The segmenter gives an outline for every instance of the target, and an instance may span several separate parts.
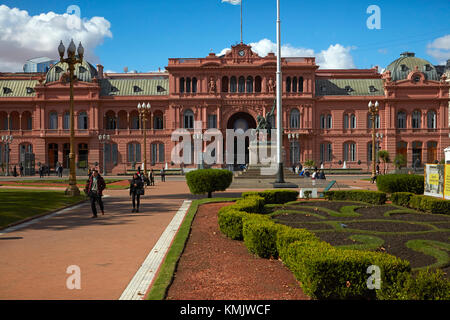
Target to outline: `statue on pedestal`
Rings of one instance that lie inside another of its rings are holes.
[[[274,100],[274,103],[272,108],[270,112],[266,114],[266,117],[259,115],[257,117],[257,126],[256,130],[259,134],[259,130],[267,130],[270,137],[270,132],[272,128],[272,124],[270,120],[274,113],[274,112],[276,105],[276,100]]]

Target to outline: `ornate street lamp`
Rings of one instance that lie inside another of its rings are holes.
[[[100,143],[103,144],[103,173],[102,171],[103,176],[105,176],[107,175],[106,164],[106,142],[107,144],[110,140],[110,136],[109,134],[105,134],[101,135],[101,133],[98,137]]]
[[[5,176],[9,176],[10,175],[9,166],[10,151],[9,144],[12,143],[13,139],[13,136],[11,135],[3,135],[1,138],[1,140],[4,144],[5,142],[5,148],[6,154],[5,152],[6,162],[6,171]]]
[[[376,177],[376,156],[375,152],[376,148],[376,124],[376,118],[378,114],[379,110],[379,104],[377,100],[373,105],[372,101],[369,101],[368,107],[372,122],[372,180],[374,181]]]
[[[143,123],[144,139],[144,157],[143,168],[144,176],[147,177],[147,171],[146,162],[147,164],[146,157],[146,125],[147,115],[151,113],[150,112],[151,107],[150,103],[145,104],[143,102],[141,106],[140,102],[137,107],[139,112],[140,120],[141,118]]]
[[[77,50],[78,57],[75,55],[76,47],[72,39],[67,50],[67,58],[64,58],[65,48],[61,40],[58,50],[60,57],[60,62],[68,64],[69,73],[70,93],[70,145],[69,160],[70,164],[69,185],[65,191],[65,194],[68,195],[75,196],[81,194],[77,186],[76,179],[75,157],[74,150],[74,140],[75,136],[74,125],[74,102],[73,91],[74,75],[75,65],[83,62],[84,49],[80,43]]]

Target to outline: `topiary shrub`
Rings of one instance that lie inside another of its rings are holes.
[[[277,258],[278,256],[277,248],[276,244],[277,234],[280,228],[279,224],[274,223],[271,219],[266,216],[254,215],[249,215],[243,219],[243,227],[242,231],[245,245],[250,252],[264,258],[271,258],[269,257]]]
[[[376,291],[368,288],[367,281],[370,276],[367,272],[367,268],[372,265],[379,266],[381,273],[381,287],[392,285],[399,274],[410,271],[410,267],[409,262],[385,253],[354,250],[348,250],[338,249],[323,241],[305,241],[301,242],[297,241],[289,245],[286,256],[284,261],[300,283],[304,292],[312,298],[321,299],[333,299],[376,298]]]
[[[422,211],[437,214],[450,214],[450,201],[429,196],[421,195],[412,195],[409,202],[409,207]]]
[[[245,197],[257,195],[264,198],[265,203],[268,204],[283,204],[287,202],[294,201],[297,199],[298,195],[298,191],[292,190],[267,190],[265,191],[256,191],[246,192],[242,193],[242,197],[246,198]]]
[[[410,273],[406,272],[399,275],[394,283],[389,286],[385,286],[377,291],[377,298],[381,300],[450,300],[450,281],[447,280],[442,270],[438,269],[433,273],[428,267],[426,270],[419,271],[419,272],[415,277]]]
[[[360,190],[341,190],[337,191],[328,191],[324,193],[324,197],[329,200],[341,200],[360,201],[369,203],[377,205],[381,205],[385,203],[387,199],[387,196],[385,192],[376,191]]]
[[[414,194],[409,192],[395,192],[397,193],[393,193],[390,195],[390,199],[394,204],[406,207],[408,207],[410,199]]]
[[[410,192],[416,194],[423,194],[424,190],[424,177],[420,175],[406,174],[389,174],[387,175],[378,175],[376,181],[378,190],[388,193],[403,192]]]
[[[197,170],[191,171],[186,174],[186,180],[191,193],[194,194],[203,194],[207,193],[209,198],[211,198],[213,192],[218,191],[223,191],[227,189],[231,184],[233,175],[231,171],[227,170],[219,169],[199,169]]]

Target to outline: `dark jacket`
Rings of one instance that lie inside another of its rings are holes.
[[[102,176],[98,175],[97,178],[98,179],[97,183],[98,195],[101,196],[103,191],[106,187],[106,184]],[[85,189],[85,191],[88,195],[90,193],[93,181],[94,176],[92,174],[87,181]]]
[[[130,182],[130,195],[132,195],[132,193],[136,193],[138,189],[142,189],[144,188],[144,184],[141,178],[139,177],[136,179],[133,178]],[[137,185],[136,187],[134,186],[135,184]]]

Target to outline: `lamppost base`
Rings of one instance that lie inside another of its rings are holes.
[[[284,172],[283,163],[278,163],[278,169],[277,171],[275,183],[278,184],[280,184],[285,183],[284,178]]]
[[[69,185],[65,191],[65,195],[72,196],[78,196],[80,195],[80,191],[78,187],[75,185]]]

